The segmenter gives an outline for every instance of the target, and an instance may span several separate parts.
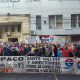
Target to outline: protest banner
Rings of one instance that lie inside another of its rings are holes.
[[[42,36],[42,42],[55,43],[61,43],[59,44],[64,43],[65,43],[65,37],[61,36],[55,36],[51,35],[49,36]]]
[[[61,70],[64,75],[64,73],[69,74],[74,74],[75,64],[75,59],[70,57],[66,57],[64,58],[60,58]]]
[[[65,37],[61,36],[57,36],[57,43],[64,44],[65,42]]]
[[[0,57],[0,72],[3,73],[24,73],[24,69],[25,61],[25,57],[23,56],[2,56],[4,57]]]
[[[50,43],[57,42],[57,36],[42,36],[42,42],[44,43],[47,42],[45,43]]]
[[[26,59],[26,67],[25,72],[28,73],[58,73],[58,70],[57,72],[58,66],[55,64],[57,64],[56,59],[55,57],[40,57],[34,56],[36,57],[32,56],[34,57],[30,56],[27,56]],[[59,71],[60,73],[60,70]]]
[[[32,44],[41,43],[41,39],[40,41],[39,36],[28,36],[25,38],[25,42],[28,44]]]
[[[78,57],[76,60],[76,65],[77,65],[75,69],[75,58],[66,57],[64,58],[48,57],[44,57],[34,56],[26,56],[28,57],[22,56],[2,56],[4,57],[0,57],[0,72],[3,73],[49,73],[62,74],[66,73],[67,74],[71,74],[75,73],[75,71],[76,69],[76,73],[80,73],[80,60]]]
[[[76,58],[75,70],[76,75],[77,74],[80,74],[80,58]]]

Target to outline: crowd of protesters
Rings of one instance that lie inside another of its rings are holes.
[[[0,42],[0,56],[35,56],[50,57],[80,57],[80,42],[74,43],[66,43],[62,45],[61,44],[47,43],[43,43],[29,44],[14,42],[15,43],[9,42],[10,43],[4,42]]]

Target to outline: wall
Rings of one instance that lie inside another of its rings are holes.
[[[22,0],[19,2],[17,2],[13,4],[12,2],[6,3],[7,2],[3,3],[0,3],[0,14],[7,14],[8,12],[12,14],[28,14],[32,15],[30,17],[31,20],[29,21],[31,21],[30,26],[31,24],[30,28],[31,30],[35,30],[37,33],[37,35],[48,35],[50,33],[52,35],[60,35],[64,34],[62,35],[74,34],[72,29],[71,31],[71,32],[68,30],[67,32],[67,28],[68,29],[71,29],[71,22],[70,24],[71,20],[70,22],[71,16],[71,14],[79,14],[80,12],[80,1],[78,0],[54,0],[50,1],[46,0],[42,0],[39,2],[40,1],[36,2],[33,1],[31,2],[29,1],[28,3],[26,0]],[[58,30],[54,29],[49,29],[48,16],[49,15],[59,15],[57,14],[62,14],[63,16],[63,20],[66,19],[69,21],[67,24],[63,23],[63,29],[56,29]],[[35,26],[36,20],[36,15],[41,15],[42,17],[42,29],[40,30],[36,30],[36,24]],[[79,31],[79,29],[75,30],[79,33],[74,33],[76,34],[80,34]],[[45,21],[48,23],[44,24],[44,22]],[[58,33],[55,32],[58,31]]]

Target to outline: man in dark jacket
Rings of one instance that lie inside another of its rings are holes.
[[[4,54],[2,55],[7,56],[12,56],[12,54],[11,50],[10,50],[8,45],[7,45],[3,48]]]

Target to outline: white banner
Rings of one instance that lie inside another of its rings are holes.
[[[80,74],[80,60],[78,57],[76,60],[76,65],[77,65],[75,69],[75,66],[75,58],[69,58],[71,57],[66,58],[68,57],[62,58],[50,57],[46,57],[32,56],[26,56],[28,57],[22,56],[2,56],[4,57],[0,57],[0,73],[54,73],[58,74],[61,73],[59,74],[63,73],[64,75],[64,73],[71,74],[75,73],[75,70],[76,70],[77,75],[79,72]]]
[[[5,57],[0,57],[0,72],[5,73],[24,73],[24,72],[25,68],[24,70],[25,66],[25,57],[23,56],[16,56],[18,57],[14,56],[3,56]]]
[[[58,43],[62,44],[63,43],[64,45],[65,41],[65,37],[61,36],[42,36],[42,40],[43,42],[54,43]]]
[[[27,36],[25,40],[26,43],[30,44],[41,43],[41,39],[40,41],[39,36]]]
[[[26,59],[26,70],[25,68],[26,73],[56,73],[57,68],[56,67],[56,58],[50,57],[36,57],[32,56],[34,57],[27,56]]]
[[[76,58],[76,66],[75,64],[76,71],[75,69],[76,74],[80,74],[80,58]]]
[[[64,58],[60,58],[61,69],[62,73],[74,74],[75,64],[75,59],[74,58],[66,57]]]

